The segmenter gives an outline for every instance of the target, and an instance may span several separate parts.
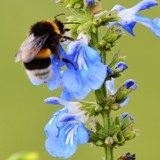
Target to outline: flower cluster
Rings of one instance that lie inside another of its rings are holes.
[[[120,21],[118,22],[111,22],[109,25],[109,26],[114,25],[122,26],[122,28],[123,28],[127,31],[132,35],[134,36],[135,35],[133,31],[133,29],[136,23],[139,23],[150,29],[156,36],[160,38],[160,18],[156,18],[152,20],[146,17],[142,16],[138,14],[137,13],[141,11],[146,9],[150,9],[151,7],[159,5],[158,4],[158,2],[154,0],[142,0],[142,1],[133,7],[127,9],[124,7],[120,5],[117,5],[113,7],[111,11],[112,11],[116,10],[118,13],[118,17],[120,17]]]
[[[47,137],[46,144],[46,148],[47,150],[52,156],[60,158],[68,158],[76,152],[78,143],[79,144],[84,144],[88,142],[89,137],[89,133],[87,129],[85,128],[84,124],[87,120],[88,118],[84,111],[82,111],[78,108],[82,105],[78,102],[68,102],[62,99],[54,97],[49,98],[44,101],[47,103],[54,104],[58,104],[64,106],[64,108],[54,113],[50,120],[45,127],[45,132]]]
[[[80,34],[78,38],[79,40],[70,43],[67,48],[67,49],[66,53],[60,44],[58,48],[60,53],[61,53],[62,59],[65,59],[65,61],[60,61],[55,54],[52,58],[52,74],[53,74],[50,79],[46,81],[47,85],[50,90],[53,90],[62,87],[63,91],[61,96],[63,99],[70,100],[73,98],[75,98],[79,100],[85,98],[91,90],[95,90],[100,88],[104,81],[107,75],[106,68],[106,66],[101,62],[101,58],[99,53],[93,48],[88,45],[88,39],[87,35],[83,34]],[[38,81],[38,82],[33,79],[30,78],[32,83],[35,85],[38,85],[42,83],[42,81]],[[62,71],[61,67],[62,68],[65,65],[66,65],[66,69]]]
[[[142,16],[136,13],[144,10],[159,5],[155,0],[143,0],[133,7],[127,9],[120,5],[115,5],[111,11],[104,10],[103,12],[99,6],[99,2],[95,0],[70,0],[66,1],[62,0],[56,0],[56,2],[67,3],[67,7],[72,8],[73,15],[68,18],[68,23],[71,23],[67,29],[75,40],[70,42],[63,48],[61,43],[59,41],[57,49],[60,54],[60,57],[53,53],[51,57],[51,75],[45,82],[50,90],[54,90],[58,88],[62,88],[62,92],[60,98],[52,97],[46,99],[45,102],[51,104],[61,105],[63,108],[55,112],[45,127],[45,133],[47,137],[45,145],[47,150],[51,156],[62,158],[68,158],[76,152],[78,144],[83,144],[90,142],[98,146],[104,147],[108,154],[114,154],[111,150],[118,146],[124,145],[125,142],[134,138],[136,134],[134,127],[135,120],[129,113],[124,113],[121,117],[111,118],[111,111],[115,111],[126,105],[129,101],[129,94],[138,87],[135,81],[131,79],[126,80],[119,88],[114,88],[114,83],[123,73],[129,66],[125,63],[125,57],[117,53],[110,59],[108,59],[107,54],[116,43],[116,41],[124,35],[123,29],[127,31],[134,36],[133,29],[136,23],[139,23],[150,29],[156,36],[160,38],[160,18],[156,18],[153,20]],[[93,89],[95,92],[95,101],[93,102],[83,101],[86,97]],[[31,82],[35,85],[40,85],[45,81],[36,79],[30,77]],[[90,117],[92,119],[91,126],[86,127],[85,125]],[[99,31],[103,25],[105,26],[105,30],[102,35]],[[98,121],[98,116],[102,116],[103,124]],[[81,100],[77,102],[73,102],[72,99]],[[45,73],[41,73],[37,73],[43,76]]]

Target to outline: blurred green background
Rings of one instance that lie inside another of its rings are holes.
[[[54,15],[68,11],[64,7],[64,5],[54,3],[54,0],[0,0],[0,77],[1,75],[0,84],[0,155],[0,160],[4,160],[12,154],[16,152],[27,151],[35,151],[39,152],[42,160],[49,160],[56,159],[49,156],[45,149],[44,145],[45,137],[43,129],[46,123],[50,118],[54,111],[58,109],[58,107],[44,104],[43,100],[48,97],[53,96],[57,96],[61,93],[58,91],[49,91],[45,85],[42,85],[38,87],[32,86],[27,77],[21,64],[14,64],[14,57],[21,43],[25,39],[30,26],[37,21],[47,19],[53,19]],[[124,76],[119,79],[117,86],[129,78],[131,78],[135,80],[139,86],[139,88],[131,94],[131,99],[129,104],[114,114],[120,114],[124,112],[129,112],[136,118],[136,127],[140,129],[140,136],[129,142],[125,146],[115,150],[115,157],[127,152],[136,153],[138,160],[143,160],[160,159],[159,147],[160,139],[160,118],[159,114],[160,110],[160,93],[160,70],[160,40],[145,27],[137,24],[135,30],[136,36],[135,38],[126,33],[126,35],[118,41],[117,46],[112,51],[114,54],[119,48],[122,55],[127,55],[127,63],[129,67]],[[74,156],[69,159],[74,160],[78,160],[82,159],[91,160],[95,159],[100,160],[103,155],[103,149],[94,147],[88,144],[79,146],[78,150]],[[106,0],[105,4],[103,8],[110,10],[114,5],[118,3],[123,5],[129,7],[140,1],[135,0],[133,1],[117,0]],[[140,13],[152,18],[160,16],[160,6],[152,8],[150,11],[144,11]],[[63,20],[63,16],[59,18]],[[89,98],[93,98],[91,95]]]

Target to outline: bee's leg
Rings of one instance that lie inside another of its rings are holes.
[[[62,58],[62,60],[63,62],[71,64],[76,71],[76,68],[74,64],[72,64],[74,63],[69,60],[65,58]]]
[[[62,37],[66,40],[75,41],[77,39],[71,38],[73,37],[64,36]]]

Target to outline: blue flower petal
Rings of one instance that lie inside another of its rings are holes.
[[[81,89],[84,85],[83,83],[79,72],[74,70],[68,70],[64,72],[62,76],[63,81],[64,85],[68,90],[76,92],[74,91],[77,91],[81,90]]]
[[[91,90],[87,85],[84,85],[81,89],[76,92],[73,92],[71,93],[73,97],[77,99],[77,100],[81,100],[85,98],[89,93]]]
[[[122,19],[118,22],[114,22],[109,25],[110,26],[114,25],[121,26],[132,35],[135,36],[133,31],[134,25],[135,27],[136,22],[141,24],[147,27],[148,28],[150,28],[153,33],[158,37],[160,37],[159,25],[156,25],[156,23],[150,19],[146,17],[141,16],[137,14],[138,12],[146,9],[150,9],[150,7],[157,6],[158,4],[159,3],[154,0],[142,0],[141,2],[134,6],[130,8],[126,9],[123,6],[117,5],[115,7],[114,6],[112,10],[117,10],[118,12],[118,16]]]
[[[53,156],[59,158],[68,158],[74,154],[77,148],[77,142],[74,143],[74,137],[75,131],[76,131],[74,127],[78,127],[74,125],[76,124],[70,123],[69,123],[62,128],[60,130],[59,134],[55,137],[51,137],[47,138],[46,143],[45,145],[48,152]],[[72,131],[72,135],[71,133]]]
[[[117,4],[118,5],[116,5],[110,10],[112,11],[117,10],[119,12],[126,9],[125,7]]]
[[[121,62],[119,62],[115,65],[115,69],[117,72],[121,72],[127,69],[128,67],[129,66],[125,63],[120,61]]]
[[[150,9],[150,7],[157,6],[158,4],[159,3],[154,0],[142,0],[142,1],[133,7],[129,9],[135,10],[134,11],[134,13],[136,13],[143,10],[148,9]]]
[[[90,63],[94,62],[92,63],[101,62],[101,58],[99,53],[94,49],[88,46],[89,45],[84,45],[84,55],[85,53],[84,57],[85,55],[85,60],[90,62]]]
[[[160,18],[155,18],[153,21],[154,24],[158,27],[160,27]]]
[[[86,128],[85,128],[83,124],[79,125],[79,126],[77,130],[77,135],[79,135],[74,138],[76,138],[78,143],[83,144],[87,143],[89,139],[89,133]]]
[[[117,89],[115,89],[114,85],[115,79],[113,78],[110,79],[112,80],[107,80],[106,83],[106,87],[108,92],[112,95],[114,95]]]
[[[91,64],[88,64],[88,68],[87,70],[83,68],[82,70],[81,68],[81,75],[83,80],[85,84],[87,84],[90,88],[95,90],[100,88],[102,85],[106,77],[107,72],[106,71],[106,66],[101,63],[96,63]]]
[[[125,83],[126,90],[127,89],[131,90],[131,91],[136,89],[138,86],[135,82],[134,80],[130,79],[128,79]]]
[[[130,99],[128,95],[127,94],[127,98],[121,103],[120,104],[121,108],[122,107],[128,104],[128,103]]]
[[[155,20],[155,21],[152,20],[146,17],[141,16],[136,14],[134,17],[134,20],[139,23],[140,23],[150,29],[151,29],[151,30],[156,36],[160,38],[160,27],[159,27],[153,22],[157,22],[157,23],[159,22]]]
[[[59,134],[55,137],[51,136],[47,138],[46,143],[45,145],[48,152],[53,156],[59,158],[68,158],[74,154],[76,152],[78,143],[87,143],[89,138],[89,136],[88,132],[83,126],[83,124],[79,124],[70,122],[68,122],[65,126],[60,129]],[[84,137],[83,141],[82,139],[82,134]]]
[[[89,134],[88,130],[84,127],[83,123],[86,122],[86,118],[85,113],[81,111],[77,108],[77,109],[71,107],[77,107],[74,105],[71,104],[76,102],[66,102],[66,101],[59,98],[53,97],[50,98],[46,99],[45,101],[49,103],[58,104],[66,106],[69,105],[70,109],[64,108],[58,111],[54,114],[53,115],[50,120],[45,127],[45,133],[47,137],[45,145],[46,149],[49,153],[51,155],[58,158],[68,158],[73,155],[76,151],[77,150],[77,146],[79,143],[82,144],[87,143],[89,138]],[[76,103],[77,106],[78,108],[80,103]]]
[[[47,137],[48,136],[53,136],[51,137],[57,136],[57,135],[59,131],[58,127],[57,129],[57,124],[59,124],[60,125],[58,121],[58,120],[63,114],[67,113],[68,110],[65,108],[63,109],[62,109],[58,111],[53,114],[50,120],[46,125],[44,130]]]
[[[129,32],[132,36],[136,36],[135,35],[133,31],[134,25],[135,27],[136,22],[132,22],[132,23],[125,25],[122,26],[125,30]]]
[[[71,101],[73,97],[72,96],[71,94],[66,87],[64,87],[60,97],[61,98],[67,101]]]
[[[67,50],[67,57],[68,55],[73,62],[74,58],[74,57],[77,53],[77,51],[78,53],[81,45],[81,42],[79,41],[75,41],[73,42],[72,42],[68,45]]]
[[[56,66],[52,66],[53,74],[53,75],[52,79],[51,79],[46,82],[48,87],[50,90],[54,90],[58,88],[59,86],[60,88],[61,78],[61,72],[60,67]]]

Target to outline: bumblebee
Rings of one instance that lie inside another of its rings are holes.
[[[44,82],[46,82],[52,78],[53,78],[52,64],[51,61],[52,56],[57,56],[57,58],[61,61],[68,62],[70,61],[62,57],[59,48],[60,41],[61,42],[67,40],[73,40],[73,38],[65,36],[65,32],[69,30],[64,27],[64,24],[55,17],[54,21],[47,20],[38,22],[31,26],[29,34],[27,38],[22,44],[15,58],[15,62],[22,61],[26,70],[26,72],[30,79],[33,84],[38,85]]]

